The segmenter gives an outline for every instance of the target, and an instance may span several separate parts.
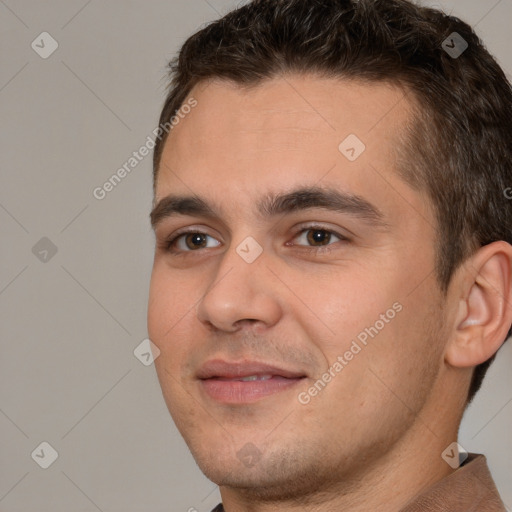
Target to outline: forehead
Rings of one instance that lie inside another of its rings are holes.
[[[409,99],[400,88],[384,83],[367,84],[357,81],[337,80],[308,76],[290,75],[262,82],[256,86],[244,87],[224,80],[198,84],[190,94],[198,105],[177,124],[168,137],[162,155],[156,189],[155,203],[169,194],[197,194],[229,212],[230,204],[235,210],[256,204],[263,193],[277,193],[301,186],[326,186],[371,199],[379,204],[379,208],[398,218],[411,207],[421,210],[427,215],[428,205],[423,196],[400,180],[396,172],[395,152],[402,129],[410,118]]]

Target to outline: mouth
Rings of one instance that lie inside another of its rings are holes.
[[[305,373],[301,371],[285,369],[277,366],[253,361],[245,361],[234,363],[221,360],[211,360],[201,367],[197,374],[202,389],[208,397],[217,402],[228,404],[242,404],[253,403],[271,395],[284,392],[296,386],[307,377]]]

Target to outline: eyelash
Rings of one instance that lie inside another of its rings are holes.
[[[190,253],[201,252],[201,249],[191,250],[177,250],[173,248],[181,237],[191,234],[198,234],[210,237],[208,234],[198,230],[191,229],[178,232],[169,239],[164,242],[164,249],[168,252],[176,256],[183,255]],[[311,231],[321,231],[335,236],[340,239],[339,242],[349,242],[350,240],[345,236],[335,231],[319,225],[309,225],[307,226],[302,226],[293,236],[294,239],[306,232]],[[300,250],[310,253],[315,253],[330,252],[331,243],[328,244],[315,247],[316,246],[307,246],[299,245]]]

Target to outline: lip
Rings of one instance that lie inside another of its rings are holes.
[[[288,369],[272,364],[246,360],[238,362],[232,362],[217,359],[206,362],[196,374],[202,389],[209,397],[218,402],[228,404],[242,404],[255,402],[265,397],[279,393],[294,387],[306,377],[305,373],[299,370]],[[243,381],[239,379],[252,376],[262,377],[266,380]]]

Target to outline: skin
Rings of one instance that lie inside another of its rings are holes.
[[[222,80],[199,84],[191,94],[199,103],[172,131],[164,147],[156,185],[155,205],[169,194],[199,195],[220,210],[219,219],[182,215],[162,219],[155,227],[156,247],[148,311],[148,335],[162,353],[154,362],[168,409],[203,473],[220,486],[225,511],[398,510],[422,490],[453,471],[440,455],[456,439],[473,367],[492,355],[500,347],[512,318],[510,292],[511,246],[500,241],[481,250],[456,272],[447,295],[442,295],[434,271],[435,218],[426,194],[411,188],[396,174],[394,152],[397,135],[410,118],[410,101],[400,89],[383,83],[371,84],[293,75],[273,79],[248,89]],[[295,387],[248,404],[222,405],[204,394],[195,374],[201,365],[212,358],[262,361],[302,371],[308,376]],[[265,219],[257,214],[255,205],[266,193],[283,193],[301,186],[329,187],[365,198],[383,213],[385,229],[350,214],[315,208]],[[297,400],[347,351],[360,332],[370,327],[397,301],[404,308],[305,406]],[[177,253],[170,253],[165,241],[183,227],[207,235],[208,247],[197,249],[182,236]],[[315,253],[306,228],[311,221],[348,238],[348,242],[332,235],[327,248]],[[337,148],[349,134],[356,134],[367,147],[352,163]],[[264,250],[254,262],[246,263],[235,250],[250,235]],[[255,457],[250,467],[236,454],[247,449]]]

